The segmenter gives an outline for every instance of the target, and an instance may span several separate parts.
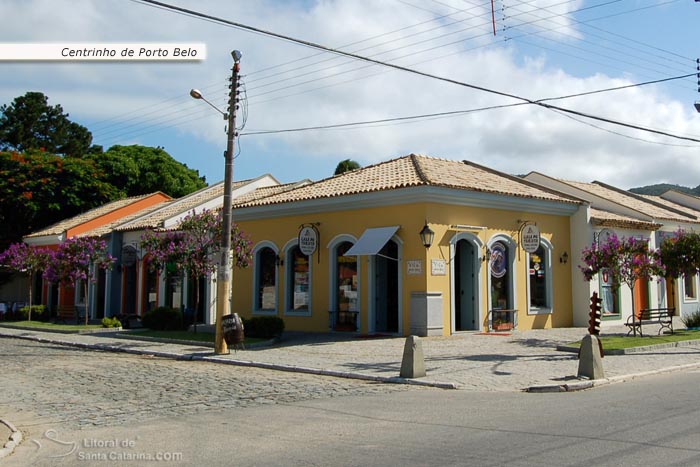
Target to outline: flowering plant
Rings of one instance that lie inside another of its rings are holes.
[[[631,289],[639,278],[649,279],[652,275],[664,275],[664,267],[660,259],[659,255],[649,249],[648,240],[631,237],[621,239],[614,234],[604,242],[594,243],[583,249],[581,259],[585,265],[579,267],[583,274],[586,281],[591,281],[599,272],[606,270],[611,276],[613,284],[626,283]]]
[[[595,243],[583,249],[581,258],[585,266],[579,266],[586,281],[590,281],[600,272],[604,270],[609,274],[613,285],[612,290],[616,291],[620,283],[626,283],[632,293],[632,309],[634,310],[634,287],[637,280],[641,278],[647,280],[653,275],[664,275],[664,267],[658,254],[650,250],[647,240],[632,237],[619,239],[616,235],[612,235],[603,242]],[[635,312],[631,315],[634,323]],[[633,331],[636,337],[636,326]]]
[[[29,296],[29,307],[28,320],[31,321],[31,314],[33,302],[32,296],[34,279],[36,273],[46,269],[52,256],[52,252],[47,248],[27,245],[25,242],[11,244],[5,251],[0,254],[0,264],[4,265],[15,272],[27,273],[30,279]]]
[[[666,238],[662,241],[656,253],[660,260],[664,266],[664,277],[677,278],[683,275],[695,275],[700,267],[700,234],[693,232],[686,232],[682,230],[678,230],[672,237]]]
[[[59,244],[58,249],[54,252],[44,273],[44,277],[51,282],[56,282],[65,286],[74,287],[81,281],[85,281],[84,296],[86,307],[85,324],[88,323],[89,292],[90,288],[88,283],[96,281],[94,272],[98,269],[111,269],[115,259],[108,253],[106,242],[100,239],[88,237],[72,237]]]
[[[185,271],[193,278],[203,278],[214,272],[218,261],[221,255],[221,240],[223,232],[222,217],[220,213],[204,210],[199,213],[188,214],[180,223],[177,231],[155,232],[151,230],[146,231],[141,240],[141,247],[148,253],[150,260],[149,267],[153,270],[160,271],[164,270],[172,274],[178,274]],[[250,265],[252,258],[251,250],[252,242],[234,223],[232,227],[231,246],[231,252],[233,256],[233,266],[239,268],[245,268]],[[197,308],[199,307],[199,287],[195,288]]]

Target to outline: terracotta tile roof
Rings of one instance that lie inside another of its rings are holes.
[[[672,201],[667,200],[659,196],[647,195],[639,195],[651,201],[661,204],[665,206],[688,214],[694,216],[700,220],[700,211],[695,210],[689,207],[681,205]]]
[[[29,238],[55,235],[59,235],[68,230],[98,217],[102,216],[152,195],[152,194],[131,197],[118,200],[108,203],[73,217],[63,220],[44,229],[32,233],[25,236],[25,238]]]
[[[118,231],[130,231],[151,228],[155,229],[161,227],[164,221],[175,216],[183,213],[219,196],[223,196],[223,181],[218,183],[204,188],[162,206],[162,208],[154,211],[149,214],[139,217],[130,222],[122,223],[113,230]],[[234,182],[233,187],[234,189],[243,185],[249,182],[249,179],[244,181]]]
[[[300,187],[311,183],[310,180],[303,180],[303,181],[277,185],[277,186],[260,187],[255,190],[234,199],[233,201],[234,207],[255,201]]]
[[[570,185],[605,199],[638,211],[655,219],[660,220],[667,220],[685,222],[696,222],[699,220],[695,216],[672,210],[671,208],[665,207],[651,200],[644,199],[642,196],[611,187],[600,182],[587,183],[565,180],[564,182]]]
[[[119,226],[129,222],[140,217],[145,216],[174,202],[174,200],[167,200],[146,208],[127,216],[125,216],[115,221],[83,233],[76,236],[81,237],[85,236],[92,237],[97,237],[109,234]]]
[[[662,227],[662,224],[656,223],[621,215],[607,211],[594,208],[591,208],[590,211],[592,223],[595,225],[605,227],[613,227],[646,230],[654,231]]]
[[[543,188],[519,178],[498,172],[467,161],[463,162],[412,154],[410,155],[354,170],[281,193],[246,203],[239,203],[237,207],[248,207],[269,205],[292,202],[398,189],[407,187],[426,186],[446,187],[469,191],[474,191],[570,203],[580,202],[562,194]]]

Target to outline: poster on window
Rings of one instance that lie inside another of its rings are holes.
[[[601,290],[601,300],[602,298],[601,306],[603,314],[611,314],[615,313],[615,297],[614,293],[612,276],[607,270],[603,270],[600,274]]]
[[[262,288],[262,309],[270,310],[275,309],[276,305],[276,293],[275,286],[267,286]]]
[[[492,277],[496,278],[500,278],[504,277],[507,271],[507,254],[505,245],[498,242],[491,247],[490,265],[490,269]]]

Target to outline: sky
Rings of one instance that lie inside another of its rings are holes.
[[[0,103],[6,104],[29,91],[40,91],[93,134],[93,144],[159,146],[213,183],[223,179],[226,123],[219,112],[188,94],[195,87],[216,106],[226,111],[233,49],[241,51],[241,77],[245,90],[236,123],[242,126],[237,140],[234,179],[243,180],[269,173],[282,182],[330,177],[339,161],[350,158],[364,166],[413,153],[455,160],[469,160],[513,175],[537,171],[554,177],[583,181],[601,181],[623,188],[667,182],[692,187],[700,185],[700,143],[604,122],[534,105],[512,105],[523,101],[497,93],[533,100],[561,97],[660,80],[665,82],[550,101],[554,106],[700,141],[700,115],[692,105],[700,99],[698,77],[675,78],[697,72],[700,1],[682,0],[493,0],[464,0],[164,0],[168,3],[223,19],[357,54],[469,85],[464,86],[328,53],[287,41],[192,17],[132,0],[4,0],[0,4],[0,43],[203,43],[206,47],[207,59],[193,62],[136,61],[0,62]],[[448,115],[337,128],[258,134],[264,132],[456,112]]]

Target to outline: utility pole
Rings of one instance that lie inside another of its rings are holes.
[[[223,316],[231,314],[231,259],[232,207],[232,194],[234,151],[234,143],[236,135],[236,112],[238,108],[238,74],[240,70],[241,52],[235,49],[231,54],[234,61],[229,88],[229,103],[227,117],[228,121],[227,136],[227,146],[225,154],[225,167],[223,205],[223,232],[221,242],[221,256],[217,274],[217,296],[215,338],[215,354],[222,354],[230,353],[223,335],[222,320]]]

